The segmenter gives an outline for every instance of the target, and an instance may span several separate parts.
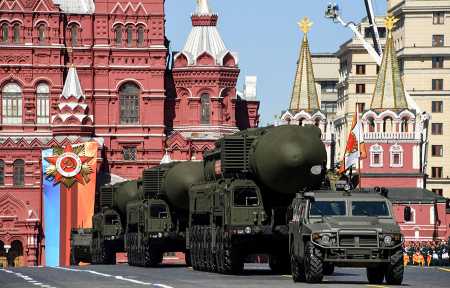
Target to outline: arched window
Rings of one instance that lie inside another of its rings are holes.
[[[0,160],[0,186],[3,186],[4,184],[4,171],[5,167],[4,162],[3,160]]]
[[[3,23],[2,26],[2,42],[4,42],[4,43],[8,42],[9,32],[9,28],[7,23]]]
[[[390,166],[393,167],[403,167],[403,149],[401,145],[395,144],[390,147]]]
[[[381,145],[375,144],[370,147],[370,167],[383,167],[383,149]]]
[[[137,41],[138,47],[142,47],[144,44],[144,27],[140,26],[139,25],[137,32]]]
[[[25,164],[24,160],[20,159],[16,160],[15,160],[13,164],[13,185],[16,186],[23,186],[24,184]]]
[[[139,123],[139,101],[140,89],[133,83],[127,83],[120,87],[119,91],[120,105],[120,124],[135,124]]]
[[[114,30],[115,32],[115,43],[117,46],[121,46],[122,44],[122,27],[119,25],[117,25]]]
[[[129,47],[132,46],[133,32],[132,26],[130,25],[128,26],[127,27],[127,44]]]
[[[44,44],[45,42],[45,32],[46,28],[45,23],[44,25],[43,23],[38,25],[38,38],[39,44]]]
[[[402,117],[401,126],[401,132],[408,132],[408,118],[404,117],[403,119]]]
[[[315,126],[319,127],[320,123],[320,119],[318,118],[316,119],[315,120]]]
[[[71,33],[71,40],[72,46],[77,46],[78,44],[78,36],[79,26],[75,24],[73,24],[70,29]]]
[[[3,87],[2,92],[2,124],[18,124],[22,123],[22,92],[20,87],[15,83],[9,83]]]
[[[299,126],[303,126],[305,124],[303,123],[305,119],[304,118],[300,118],[302,119],[299,119],[298,124]]]
[[[209,94],[205,93],[203,94],[202,94],[200,98],[201,102],[201,115],[200,123],[203,124],[210,124],[210,117],[211,111],[210,106],[211,106]]]
[[[47,124],[49,123],[50,105],[50,91],[49,87],[46,83],[42,83],[37,86],[36,95],[37,93],[37,123],[40,124]]]
[[[383,132],[393,132],[393,120],[392,118],[388,116],[383,119]]]
[[[369,119],[368,117],[368,127],[369,132],[375,132],[375,125],[374,118],[370,117]]]
[[[13,31],[14,43],[17,44],[20,42],[20,25],[19,23],[15,23],[13,27]]]

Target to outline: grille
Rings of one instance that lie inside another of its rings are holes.
[[[252,143],[256,137],[250,137],[246,135],[239,135],[237,136],[229,136],[224,139],[222,149],[222,170],[224,173],[231,172],[244,172],[244,173],[249,171],[249,154]]]
[[[339,245],[342,247],[377,247],[377,240],[376,235],[371,236],[365,235],[361,235],[357,236],[353,235],[341,235],[339,241]]]
[[[107,187],[105,186],[100,188],[100,207],[112,207],[113,203],[113,187],[109,186]]]
[[[152,198],[159,194],[161,187],[162,183],[162,179],[166,170],[167,169],[162,169],[159,167],[155,168],[149,169],[144,170],[143,175],[143,186],[144,194],[146,198]]]

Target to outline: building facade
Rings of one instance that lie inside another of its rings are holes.
[[[259,103],[256,98],[248,99],[237,94],[236,84],[239,73],[237,56],[226,49],[215,54],[197,47],[201,55],[186,55],[192,61],[183,66],[177,57],[172,68],[165,31],[164,0],[78,0],[0,0],[0,6],[0,107],[0,262],[6,262],[10,265],[36,265],[42,263],[42,195],[41,150],[91,140],[97,141],[100,145],[98,163],[102,173],[128,179],[138,178],[142,169],[159,164],[164,154],[176,160],[200,159],[202,151],[211,147],[213,142],[224,134],[257,125]],[[218,17],[210,12],[207,1],[201,0],[192,18],[194,27],[215,26]],[[220,36],[216,30],[214,39],[202,39],[205,48]],[[64,86],[71,92],[67,95]],[[184,131],[191,133],[187,137]]]
[[[423,1],[419,0],[389,0],[388,5],[388,12],[400,19],[394,33],[395,44],[406,89],[422,110],[428,112],[431,116],[428,137],[428,150],[426,160],[427,188],[450,199],[450,119],[445,115],[450,103],[450,1],[444,0]]]

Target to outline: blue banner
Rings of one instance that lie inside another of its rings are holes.
[[[60,242],[60,184],[55,185],[51,179],[47,179],[45,173],[50,164],[45,159],[45,157],[53,156],[53,149],[42,150],[43,186],[43,194],[44,224],[45,254],[46,266],[59,266]]]

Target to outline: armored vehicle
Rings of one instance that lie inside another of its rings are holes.
[[[125,243],[129,264],[137,266],[155,266],[161,263],[165,252],[184,252],[186,256],[186,262],[190,266],[190,259],[189,252],[186,248],[186,229],[188,222],[189,197],[188,192],[191,185],[202,182],[204,178],[202,162],[189,162],[167,164],[148,169],[143,172],[143,188],[144,198],[139,200],[129,202],[127,206],[127,221]]]
[[[326,160],[326,151],[321,139],[320,130],[314,126],[295,126],[291,125],[246,130],[220,139],[216,144],[216,148],[204,154],[204,162],[206,182],[192,186],[190,190],[189,228],[186,247],[190,249],[193,268],[197,270],[236,274],[242,271],[246,256],[252,254],[268,254],[270,267],[276,272],[289,271],[287,210],[298,191],[316,189],[320,186],[324,178],[324,167]]]
[[[91,249],[92,233],[92,229],[82,228],[77,229],[72,229],[71,234],[71,265],[77,265],[81,262],[85,262],[87,263],[91,262]]]
[[[289,225],[289,243],[291,259],[291,268],[294,282],[304,281],[312,283],[321,282],[324,274],[333,274],[334,266],[349,267],[367,267],[367,279],[372,284],[381,284],[385,278],[388,284],[401,285],[403,278],[403,255],[402,251],[403,237],[394,217],[392,205],[388,199],[380,194],[356,190],[340,192],[322,191],[299,193],[292,203],[292,216]]]
[[[93,218],[92,241],[91,245],[92,261],[93,264],[116,264],[116,252],[124,252],[124,235],[126,224],[126,206],[128,202],[144,197],[142,196],[141,180],[135,180],[115,184],[102,186],[99,190],[99,196],[96,200],[99,202]]]

